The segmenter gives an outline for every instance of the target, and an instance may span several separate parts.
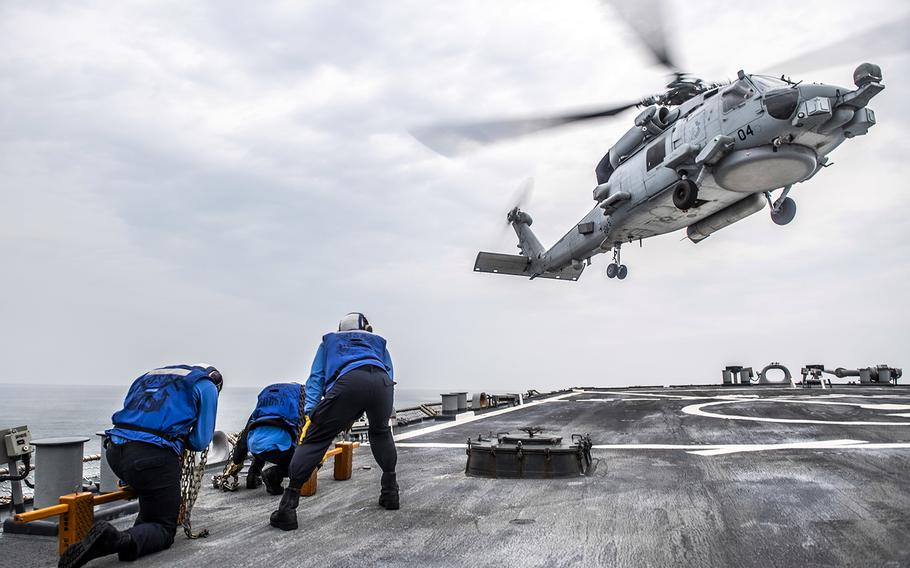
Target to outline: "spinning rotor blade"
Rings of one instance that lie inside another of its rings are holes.
[[[534,189],[534,177],[528,177],[521,181],[508,202],[508,210],[515,208],[522,210],[529,202]],[[510,221],[506,218],[499,238],[500,242],[509,229],[511,225]],[[503,209],[496,213],[502,215]]]
[[[674,73],[680,72],[671,47],[672,43],[664,17],[665,2],[661,0],[601,0],[604,4],[608,5],[635,33],[643,45],[650,51],[656,62]]]
[[[613,116],[638,105],[637,101],[591,112],[577,113],[548,117],[519,119],[457,124],[432,125],[411,130],[411,134],[430,149],[449,157],[464,153],[476,147],[526,135],[535,132],[577,122]]]
[[[874,56],[910,51],[910,34],[906,31],[910,23],[910,14],[905,14],[900,18],[858,33],[841,40],[801,54],[763,69],[762,73],[779,75],[781,72],[787,75],[804,73],[817,69],[847,63],[858,64]]]
[[[529,177],[522,180],[512,197],[509,203],[510,208],[516,207],[520,209],[524,208],[529,201],[534,189],[534,177]]]

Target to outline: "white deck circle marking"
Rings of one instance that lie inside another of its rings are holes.
[[[905,405],[883,405],[852,403],[802,399],[791,399],[770,398],[766,399],[734,400],[724,400],[690,405],[683,408],[682,412],[692,415],[733,420],[780,423],[821,424],[864,426],[910,426],[910,422],[857,421],[842,421],[807,419],[791,419],[719,414],[702,410],[706,407],[739,402],[765,402],[811,404],[839,405],[854,406],[869,409],[890,409],[880,407],[903,406]]]

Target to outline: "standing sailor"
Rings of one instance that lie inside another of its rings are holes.
[[[306,384],[306,412],[311,420],[305,439],[296,449],[290,466],[289,485],[282,495],[278,510],[270,515],[270,525],[285,530],[298,529],[296,511],[299,501],[301,487],[320,464],[326,451],[336,436],[348,427],[365,411],[368,417],[370,448],[382,471],[379,505],[387,509],[399,509],[399,490],[396,478],[397,453],[389,424],[393,410],[394,394],[393,370],[385,339],[374,333],[366,317],[359,313],[350,313],[341,320],[337,333],[330,333],[324,336],[314,359],[310,376]]]
[[[280,495],[283,491],[282,483],[285,478],[298,441],[305,432],[304,399],[304,389],[300,384],[291,382],[269,385],[259,393],[256,407],[250,416],[246,426],[239,436],[233,452],[229,472],[236,473],[242,466],[248,452],[252,454],[253,460],[247,474],[246,483],[249,490],[258,486],[258,479],[260,475],[269,494]],[[266,462],[276,464],[271,467],[262,469]]]
[[[169,548],[174,541],[181,502],[181,456],[185,446],[194,451],[204,451],[211,442],[214,432],[218,396],[222,385],[222,375],[214,367],[203,364],[169,366],[153,370],[135,379],[127,394],[123,408],[111,417],[114,427],[107,431],[106,456],[110,467],[119,478],[136,492],[139,503],[139,512],[133,527],[121,532],[105,521],[96,522],[84,539],[68,548],[59,560],[59,568],[77,568],[96,558],[118,553],[120,561],[131,561],[148,554]]]

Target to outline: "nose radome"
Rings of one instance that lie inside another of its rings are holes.
[[[854,84],[858,87],[862,87],[867,84],[872,83],[880,83],[883,77],[880,66],[870,63],[861,63],[855,70],[853,74]]]

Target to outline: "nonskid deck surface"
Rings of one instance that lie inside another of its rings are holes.
[[[379,472],[366,447],[356,452],[352,481],[334,482],[329,471],[321,472],[317,496],[300,499],[300,530],[286,533],[268,527],[268,514],[278,503],[261,490],[220,493],[206,486],[194,510],[194,527],[210,529],[211,537],[191,542],[179,535],[172,549],[138,561],[144,566],[467,566],[906,566],[910,558],[910,388],[845,386],[830,390],[763,387],[718,388],[577,389],[518,407],[492,410],[454,422],[425,423],[397,431],[402,509],[388,512],[377,507]],[[526,426],[539,426],[551,434],[591,433],[597,467],[589,477],[555,480],[495,480],[464,477],[466,439],[481,434],[514,431]],[[56,563],[54,539],[5,535],[0,538],[0,557],[11,566],[50,566]],[[119,566],[115,557],[90,566]]]

